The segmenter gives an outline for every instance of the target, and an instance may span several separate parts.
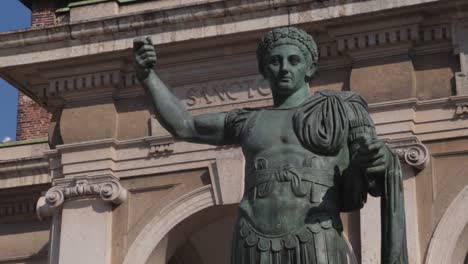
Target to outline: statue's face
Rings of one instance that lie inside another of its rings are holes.
[[[291,45],[281,45],[270,50],[265,65],[264,75],[269,80],[272,91],[277,94],[281,94],[285,95],[293,93],[306,85],[306,74],[310,71],[310,67],[307,62],[301,50],[297,46]]]

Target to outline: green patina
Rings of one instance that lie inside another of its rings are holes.
[[[309,95],[309,83],[317,68],[318,57],[316,44],[310,35],[294,26],[275,29],[266,34],[258,47],[257,56],[260,73],[269,81],[274,101],[273,107],[261,109],[238,109],[223,113],[215,113],[192,116],[158,77],[153,69],[156,62],[156,53],[149,37],[134,39],[134,61],[137,77],[151,99],[159,121],[176,138],[190,142],[217,145],[237,145],[241,147],[245,157],[245,191],[239,206],[239,217],[235,228],[232,251],[232,264],[299,264],[346,263],[346,244],[343,237],[340,213],[362,209],[368,193],[381,197],[382,233],[382,264],[407,264],[407,256],[401,167],[398,159],[377,136],[365,102],[359,95],[351,92],[319,91],[313,95]]]

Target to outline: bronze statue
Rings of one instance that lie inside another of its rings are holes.
[[[153,103],[159,121],[175,138],[191,142],[218,145],[234,144],[241,146],[246,161],[245,172],[245,192],[239,207],[239,217],[235,228],[232,249],[232,264],[299,264],[346,263],[346,245],[342,235],[342,227],[339,213],[361,209],[364,204],[368,193],[382,198],[382,264],[407,263],[404,211],[401,168],[398,159],[381,140],[377,139],[375,129],[367,110],[367,104],[359,95],[349,92],[319,91],[313,95],[309,95],[309,82],[317,69],[318,55],[316,45],[312,37],[302,30],[292,27],[275,28],[265,35],[257,50],[257,59],[260,73],[269,80],[274,102],[273,107],[261,109],[239,109],[224,113],[216,113],[192,116],[157,76],[153,69],[156,62],[155,50],[149,38],[136,38],[134,44],[134,59],[137,76]]]

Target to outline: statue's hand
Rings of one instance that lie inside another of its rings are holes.
[[[156,53],[152,42],[149,36],[139,37],[134,39],[133,46],[133,57],[134,65],[137,76],[140,80],[144,80],[148,75],[151,69],[155,66],[156,62]]]
[[[356,156],[354,161],[358,163],[360,167],[364,168],[368,174],[379,174],[385,172],[391,160],[391,154],[388,148],[384,142],[378,139],[374,139],[368,136],[364,136],[357,139],[357,143],[359,144],[359,148],[357,150]]]

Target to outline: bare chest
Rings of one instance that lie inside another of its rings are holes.
[[[293,124],[293,120],[294,110],[262,110],[255,114],[255,115],[251,121],[248,132],[243,136],[243,147],[251,151],[256,152],[275,147],[287,145],[296,145],[300,146],[300,143],[294,131]]]

